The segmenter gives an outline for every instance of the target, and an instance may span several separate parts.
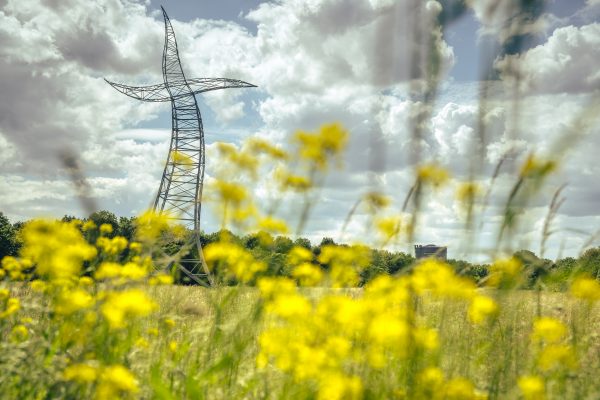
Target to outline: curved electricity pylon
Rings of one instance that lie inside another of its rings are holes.
[[[202,78],[186,79],[181,65],[174,31],[166,12],[162,6],[165,28],[165,40],[162,61],[163,83],[153,85],[136,87],[114,83],[106,80],[113,88],[130,97],[147,102],[171,102],[172,114],[172,132],[169,152],[156,198],[154,202],[154,211],[162,214],[189,227],[194,226],[191,245],[197,247],[198,259],[181,259],[179,265],[182,272],[198,283],[204,283],[200,277],[205,276],[211,285],[212,280],[203,257],[200,240],[200,226],[201,202],[205,164],[205,142],[201,115],[195,95],[201,93],[219,89],[257,87],[244,81],[222,78]]]

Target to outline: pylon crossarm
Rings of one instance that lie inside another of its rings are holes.
[[[188,80],[178,80],[173,82],[169,81],[168,87],[163,83],[145,86],[131,86],[117,83],[106,80],[105,81],[118,91],[128,96],[141,101],[152,102],[165,102],[215,90],[233,88],[241,88],[256,87],[255,85],[239,80],[224,78],[195,78]]]

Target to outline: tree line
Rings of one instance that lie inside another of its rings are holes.
[[[225,232],[231,240],[249,250],[256,260],[263,261],[268,267],[265,274],[272,276],[290,276],[291,271],[287,262],[287,255],[294,246],[300,246],[312,251],[316,260],[323,246],[332,245],[347,246],[335,242],[332,238],[324,237],[319,244],[312,244],[310,240],[302,237],[294,239],[284,236],[273,236],[262,231],[239,236],[230,231],[209,233],[201,232],[200,240],[203,246],[218,241]],[[577,274],[584,273],[600,280],[600,246],[586,250],[578,257],[566,257],[554,261],[539,257],[530,250],[519,250],[512,255],[522,263],[526,278],[522,284],[523,288],[531,288],[541,284],[547,287],[560,290],[566,288],[568,280]],[[415,264],[415,256],[403,252],[380,249],[370,249],[370,264],[361,271],[361,286],[379,274],[394,274],[407,271]],[[109,236],[123,236],[129,241],[135,240],[136,224],[136,217],[117,217],[114,213],[107,211],[97,211],[81,221],[93,221],[98,226],[109,224],[113,229]],[[6,256],[17,256],[20,248],[19,232],[26,222],[12,222],[0,211],[0,260]],[[483,282],[489,274],[490,264],[483,264],[472,263],[464,260],[448,259],[447,262],[460,274],[471,277],[478,282]],[[160,244],[167,253],[175,254],[185,243],[182,238],[168,237]],[[74,216],[65,215],[61,220],[66,222],[76,219]],[[179,277],[181,283],[185,283],[185,277]],[[327,269],[327,265],[321,265],[322,269]]]

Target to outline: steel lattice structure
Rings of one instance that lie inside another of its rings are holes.
[[[154,204],[154,211],[163,214],[193,229],[191,245],[197,248],[198,258],[180,260],[180,269],[193,280],[202,284],[201,276],[206,276],[211,283],[210,276],[203,257],[200,241],[200,228],[201,202],[205,164],[205,146],[202,119],[195,95],[201,93],[219,89],[257,87],[244,81],[222,78],[202,78],[186,79],[181,64],[175,34],[166,11],[161,7],[163,13],[165,29],[165,40],[162,61],[163,83],[146,86],[131,86],[105,81],[120,92],[130,97],[147,102],[171,102],[172,114],[172,132],[169,152],[159,188]]]

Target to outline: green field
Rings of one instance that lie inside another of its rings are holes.
[[[563,293],[486,289],[477,291],[495,299],[500,310],[495,319],[482,324],[472,324],[467,315],[467,303],[459,299],[445,299],[429,294],[413,297],[412,329],[430,328],[437,333],[437,344],[423,345],[403,341],[401,349],[390,344],[380,365],[361,357],[361,352],[371,350],[370,344],[362,342],[371,335],[361,333],[361,327],[352,328],[352,322],[342,323],[331,315],[330,330],[320,331],[318,340],[312,342],[315,350],[330,338],[346,338],[353,347],[342,356],[341,364],[324,362],[316,373],[326,375],[337,369],[360,379],[360,390],[350,390],[347,382],[338,382],[329,395],[323,394],[324,383],[307,371],[304,377],[293,367],[288,369],[277,355],[266,365],[256,365],[260,350],[258,337],[274,322],[257,289],[246,287],[208,289],[197,287],[167,286],[145,287],[145,291],[159,306],[151,316],[132,318],[123,329],[113,331],[93,321],[94,329],[85,330],[87,316],[79,313],[58,316],[49,311],[45,296],[21,286],[10,289],[21,301],[21,320],[28,316],[33,319],[25,323],[29,332],[28,339],[18,340],[5,331],[0,359],[2,370],[0,386],[3,398],[107,398],[111,396],[172,399],[187,398],[333,398],[336,393],[342,398],[424,398],[457,399],[476,398],[507,399],[520,398],[523,393],[517,383],[520,377],[532,375],[543,377],[545,395],[538,393],[529,398],[574,399],[597,399],[600,395],[596,376],[600,368],[600,309]],[[299,295],[309,300],[315,307],[306,318],[307,323],[286,334],[289,340],[306,341],[306,332],[318,327],[311,322],[316,317],[318,305],[332,298],[347,298],[344,307],[366,298],[366,289],[336,289],[300,288]],[[63,372],[73,361],[99,369],[100,364],[126,366],[135,377],[136,387],[129,391],[117,378],[105,397],[101,392],[102,376],[89,381],[78,375],[69,380]],[[553,344],[535,340],[532,336],[533,323],[541,314],[563,322],[568,331]],[[540,363],[543,347],[559,345],[569,349],[569,354],[557,354],[546,367]],[[433,366],[444,375],[423,377],[422,371]],[[285,318],[277,323],[279,327],[286,325]],[[293,358],[292,362],[299,363],[303,358]],[[316,353],[312,362],[319,363]],[[401,335],[390,340],[403,340]]]

